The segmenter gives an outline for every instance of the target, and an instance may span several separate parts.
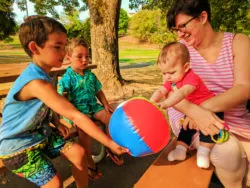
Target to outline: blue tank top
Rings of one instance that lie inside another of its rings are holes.
[[[38,99],[34,99],[26,101],[19,101],[15,99],[15,95],[28,83],[33,80],[45,80],[52,83],[52,80],[41,68],[31,62],[27,67],[17,79],[14,83],[7,96],[5,102],[2,112],[3,116],[2,119],[2,123],[0,127],[0,156],[5,156],[15,154],[15,153],[34,146],[43,141],[50,135],[51,129],[49,125],[50,119],[50,115],[48,107],[45,106],[43,102]]]

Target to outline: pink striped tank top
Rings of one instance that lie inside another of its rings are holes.
[[[210,64],[192,47],[187,46],[190,53],[191,61],[191,67],[195,73],[199,75],[202,79],[210,91],[214,92],[216,95],[224,92],[232,87],[234,78],[233,71],[234,64],[233,63],[232,43],[234,34],[230,33],[224,33],[224,35],[222,43],[222,47],[219,55],[215,64]],[[228,111],[224,112],[224,119],[230,127],[230,132],[241,136],[250,139],[250,117],[246,108],[246,103],[238,106]],[[172,129],[175,135],[179,135],[180,125],[179,126],[180,119],[184,115],[177,111],[172,108],[169,108],[168,111],[169,118]]]

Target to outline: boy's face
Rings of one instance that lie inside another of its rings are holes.
[[[68,59],[71,63],[71,68],[77,72],[81,72],[80,73],[88,67],[89,61],[89,54],[88,49],[84,46],[80,45],[76,47],[75,47],[72,52],[71,56],[68,56]]]
[[[179,58],[172,54],[167,54],[166,62],[164,63],[159,63],[158,66],[160,69],[162,73],[163,77],[163,81],[165,82],[167,81],[172,83],[176,83],[182,80],[185,74],[189,69],[189,62],[183,63],[182,58],[179,57]]]
[[[33,58],[34,62],[38,64],[41,67],[47,69],[49,69],[53,67],[61,67],[62,64],[66,53],[65,48],[67,41],[67,36],[65,33],[61,32],[54,32],[56,33],[49,34],[47,40],[42,48],[38,46],[37,47],[37,53],[34,53]]]

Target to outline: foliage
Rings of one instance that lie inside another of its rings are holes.
[[[69,38],[77,37],[80,38],[84,39],[84,40],[90,47],[91,42],[90,27],[90,20],[88,17],[85,21],[81,21],[79,17],[79,11],[75,11],[72,16],[68,15],[65,15],[65,16],[61,18],[61,20],[65,26],[65,27],[67,30]]]
[[[79,1],[77,0],[38,0],[28,0],[33,3],[34,3],[35,12],[40,15],[45,15],[48,13],[52,15],[54,17],[58,19],[59,17],[59,15],[57,11],[58,6],[62,6],[64,11],[68,14],[70,15],[71,14],[75,11],[78,6],[79,8]],[[17,3],[20,10],[24,11],[28,8],[26,6],[27,0],[16,0]]]
[[[69,38],[77,37],[82,38],[83,38],[88,45],[89,46],[91,46],[90,24],[90,18],[88,18],[84,21],[81,21],[79,15],[79,11],[75,11],[72,15],[63,15],[60,19],[67,29]],[[123,35],[127,33],[129,18],[127,12],[123,9],[122,8],[120,12],[119,29],[119,35]]]
[[[212,15],[212,26],[213,26],[215,30],[222,30],[232,32],[241,32],[245,33],[249,35],[250,33],[250,24],[249,26],[250,20],[250,0],[236,0],[238,1],[232,0],[210,0]],[[163,14],[166,14],[169,8],[174,0],[129,0],[130,4],[130,8],[138,9],[138,7],[142,6],[142,9],[154,9],[159,8],[162,10]]]
[[[249,14],[248,14],[250,10],[250,0],[240,0],[236,1],[232,0],[221,0],[219,1],[211,0],[212,21],[212,23],[213,27],[217,30],[221,30],[233,32],[242,32],[248,34],[250,34],[250,24],[249,26],[250,21]]]
[[[131,34],[141,40],[145,40],[154,43],[164,43],[169,42],[175,40],[175,36],[172,33],[168,32],[166,25],[166,21],[165,17],[158,8],[157,10],[142,10],[133,15],[130,22],[130,26]]]
[[[129,22],[129,18],[127,13],[126,10],[125,10],[121,8],[120,11],[119,24],[118,33],[119,35],[123,35],[127,33],[128,26]]]
[[[0,5],[0,23],[1,27],[0,30],[0,40],[10,40],[12,39],[8,36],[15,33],[16,31],[16,24],[14,20],[14,13],[12,12],[12,8],[13,0],[1,0]]]

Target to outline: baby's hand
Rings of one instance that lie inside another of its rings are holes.
[[[123,153],[128,153],[129,151],[129,150],[117,144],[112,140],[111,141],[109,145],[109,148],[115,153],[118,155],[125,154]]]
[[[165,109],[169,108],[168,107],[168,106],[163,100],[162,102],[158,102],[157,104],[160,108]]]

